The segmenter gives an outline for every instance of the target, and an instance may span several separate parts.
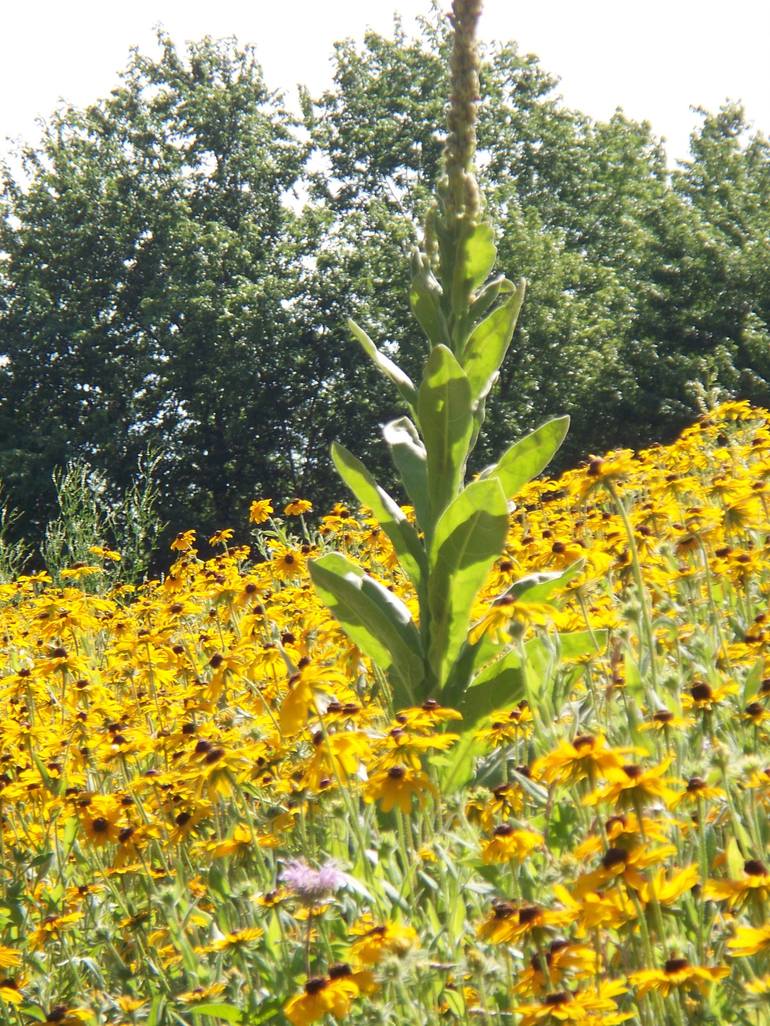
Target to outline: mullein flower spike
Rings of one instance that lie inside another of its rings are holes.
[[[524,296],[524,281],[517,287],[503,277],[490,280],[496,257],[493,227],[482,219],[482,200],[474,174],[480,60],[475,38],[482,0],[454,0],[450,18],[454,33],[444,166],[434,206],[427,216],[423,246],[414,256],[410,303],[431,347],[419,383],[413,383],[391,358],[384,355],[363,329],[351,322],[351,332],[382,375],[398,388],[410,414],[385,426],[383,434],[416,517],[412,523],[357,458],[335,442],[331,453],[339,474],[361,504],[370,509],[416,591],[416,609],[405,604],[344,555],[332,552],[310,562],[309,569],[317,590],[352,641],[388,678],[395,708],[435,699],[460,711],[467,731],[473,724],[466,695],[472,682],[478,684],[480,646],[470,618],[475,600],[503,549],[508,528],[509,501],[524,484],[543,470],[565,437],[569,418],[554,419],[510,447],[497,464],[482,472],[481,479],[466,483],[468,460],[484,424],[486,402],[510,344]],[[487,673],[469,701],[489,708],[505,703],[509,667]],[[573,564],[537,585],[542,593],[577,572]],[[497,648],[500,655],[510,639],[504,622],[498,633]],[[528,581],[517,584],[522,594],[536,586]]]

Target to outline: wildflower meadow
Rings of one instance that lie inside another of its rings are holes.
[[[165,573],[135,586],[121,578],[122,552],[92,544],[87,562],[17,575],[0,586],[0,1023],[70,1026],[197,1026],[281,1024],[588,1026],[770,1026],[770,758],[770,613],[770,412],[736,400],[713,407],[669,445],[610,451],[554,478],[543,474],[569,428],[565,417],[537,426],[478,474],[466,470],[526,289],[492,273],[497,251],[474,173],[479,0],[455,0],[451,98],[443,177],[414,262],[411,308],[427,336],[423,378],[415,383],[354,323],[350,333],[401,397],[406,414],[382,429],[404,492],[391,497],[352,452],[335,444],[330,458],[339,473],[341,500],[330,511],[314,510],[312,497],[257,496],[251,504],[250,544],[237,542],[234,524],[205,539],[180,524]]]

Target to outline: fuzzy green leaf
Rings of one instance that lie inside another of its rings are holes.
[[[402,566],[417,590],[421,590],[426,570],[426,555],[417,533],[394,500],[377,483],[361,461],[351,454],[344,446],[336,442],[332,446],[332,458],[339,474],[361,504],[370,508],[378,522],[392,543]]]
[[[511,341],[518,317],[524,298],[526,284],[523,279],[509,298],[494,309],[473,331],[466,344],[461,362],[469,380],[474,404],[487,396],[493,384]]]
[[[427,453],[428,484],[432,524],[436,521],[439,515],[460,490],[473,426],[470,386],[466,375],[450,350],[443,344],[433,349],[427,361],[417,400],[419,422]]]
[[[365,331],[352,320],[348,320],[347,326],[364,351],[372,361],[379,372],[389,379],[397,388],[410,407],[414,407],[417,397],[417,389],[407,374],[379,350]]]
[[[537,572],[520,579],[511,586],[505,594],[517,600],[523,600],[527,602],[545,602],[553,592],[565,586],[582,572],[585,566],[585,559],[579,559],[570,564],[567,568],[561,571],[547,572]]]
[[[208,1016],[226,1022],[234,1024],[239,1024],[243,1022],[243,1012],[238,1008],[230,1004],[216,1002],[197,1005],[191,1008],[190,1011],[193,1016]]]
[[[518,651],[512,651],[486,668],[475,678],[467,689],[456,707],[463,716],[462,727],[464,731],[471,729],[484,717],[491,713],[496,709],[511,705],[523,698],[525,694],[525,681],[521,657]]]
[[[495,476],[500,480],[506,497],[513,497],[523,485],[538,475],[547,466],[565,438],[569,425],[569,416],[562,416],[548,421],[516,442],[507,450],[496,464],[485,469],[481,476],[485,479]]]
[[[424,675],[419,634],[408,609],[393,593],[370,577],[348,559],[337,553],[330,553],[309,562],[309,572],[319,595],[337,618],[348,637],[384,672],[392,671],[397,678],[394,699],[397,705],[413,704],[419,694]]]
[[[404,417],[390,422],[383,427],[383,435],[408,496],[413,504],[417,521],[424,530],[429,521],[430,506],[428,491],[427,464],[427,453],[415,426],[408,418]]]
[[[471,232],[461,239],[455,264],[452,288],[452,306],[454,311],[461,311],[467,304],[469,296],[485,281],[494,266],[497,254],[494,238],[494,230],[488,222],[482,222],[473,227]]]
[[[493,563],[503,548],[508,527],[507,503],[499,482],[492,480],[473,482],[451,502],[439,519],[429,549],[430,573],[428,595],[431,629],[430,660],[440,684],[444,684],[466,638],[472,604]]]
[[[442,295],[441,287],[423,257],[417,254],[413,266],[413,274],[409,296],[412,311],[433,346],[448,341],[448,329],[441,303]]]
[[[562,660],[566,661],[596,654],[604,650],[608,639],[608,631],[605,629],[580,631],[558,634],[559,653]]]

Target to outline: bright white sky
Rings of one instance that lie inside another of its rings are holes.
[[[650,120],[655,131],[666,138],[670,157],[686,156],[688,136],[696,122],[690,104],[715,109],[727,98],[742,100],[754,127],[770,135],[770,4],[763,0],[625,0],[486,0],[482,29],[484,38],[515,39],[523,52],[536,52],[546,69],[561,77],[560,91],[567,102],[597,118],[607,118],[618,105],[634,118]],[[360,38],[366,26],[388,32],[394,11],[399,10],[408,29],[415,15],[429,11],[429,0],[67,0],[0,0],[0,153],[7,149],[7,137],[35,141],[35,118],[48,115],[60,99],[82,106],[111,90],[133,44],[150,51],[154,42],[153,27],[159,23],[180,43],[206,35],[232,35],[255,44],[269,85],[294,95],[296,83],[305,83],[316,93],[329,82],[332,41],[348,36]]]

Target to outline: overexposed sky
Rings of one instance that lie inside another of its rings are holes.
[[[716,109],[726,98],[742,100],[754,127],[770,135],[770,4],[765,0],[613,0],[486,0],[481,33],[486,39],[515,39],[523,52],[536,52],[547,70],[561,77],[560,91],[568,103],[597,118],[606,118],[620,105],[631,117],[650,120],[656,133],[665,137],[670,157],[686,157],[688,136],[697,120],[689,105]],[[361,38],[366,27],[388,32],[397,9],[408,29],[416,15],[429,12],[430,0],[67,0],[0,0],[0,153],[8,151],[8,139],[36,140],[35,119],[50,113],[60,99],[82,106],[111,91],[133,45],[152,52],[155,25],[159,23],[180,43],[206,35],[232,36],[255,45],[269,85],[294,95],[296,83],[305,83],[316,93],[330,82],[332,42],[343,37]]]

